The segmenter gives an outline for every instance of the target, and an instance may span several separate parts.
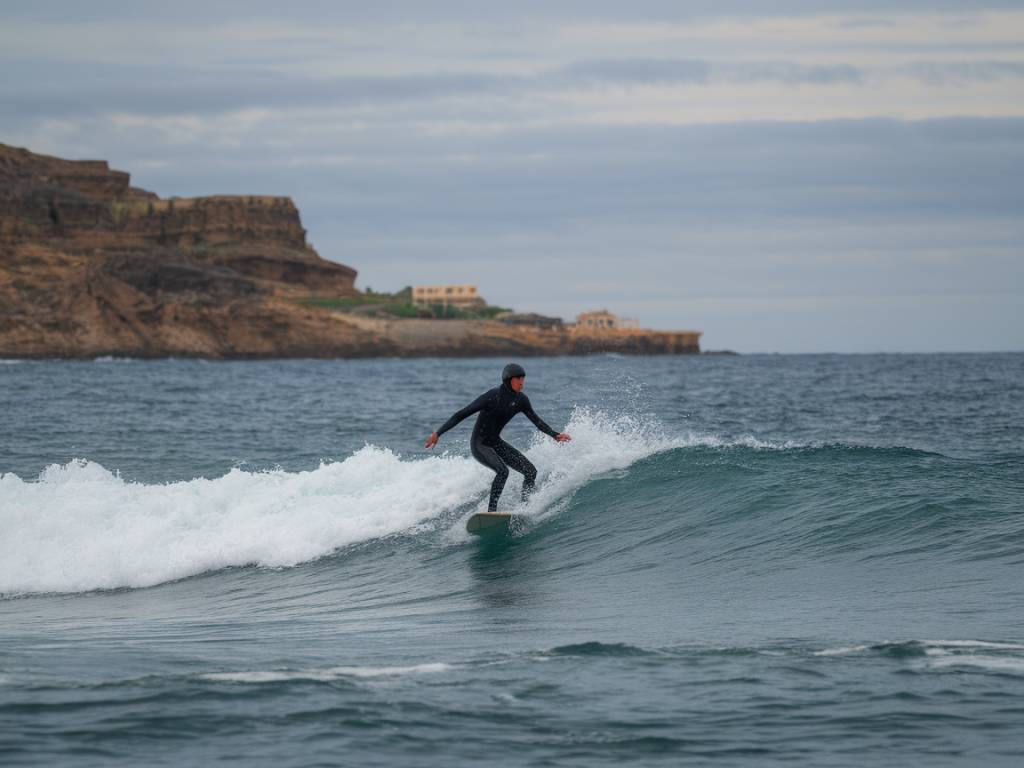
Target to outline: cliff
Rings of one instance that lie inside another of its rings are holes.
[[[307,243],[297,209],[290,199],[279,197],[233,196],[160,199],[155,194],[131,187],[129,174],[111,169],[103,161],[69,161],[0,145],[0,357],[92,357],[100,355],[162,356],[255,356],[368,353],[376,341],[357,329],[287,301],[290,296],[342,297],[354,294],[355,269],[320,258]]]
[[[360,317],[319,307],[309,299],[344,299],[355,296],[355,269],[320,258],[308,243],[296,207],[288,197],[222,196],[165,199],[131,186],[129,174],[110,169],[104,161],[70,161],[0,144],[0,357],[194,356],[207,357],[332,357],[513,354],[522,355],[578,354],[605,351],[632,353],[697,353],[699,333],[620,331],[590,334],[574,326],[543,327],[488,321],[446,321]]]

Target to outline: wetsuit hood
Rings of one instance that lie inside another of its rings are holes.
[[[510,363],[503,368],[501,377],[503,385],[507,387],[509,386],[509,381],[513,378],[524,377],[526,374],[525,369],[521,366],[514,363]]]

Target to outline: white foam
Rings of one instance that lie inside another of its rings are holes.
[[[389,450],[367,446],[343,461],[325,464],[309,472],[247,472],[236,469],[222,477],[165,484],[128,483],[98,464],[79,460],[46,468],[37,482],[26,482],[11,473],[0,478],[0,593],[73,592],[105,588],[149,586],[230,566],[290,566],[328,554],[340,547],[401,532],[471,500],[486,480],[486,470],[469,459],[444,456],[405,461]]]
[[[868,649],[869,645],[854,645],[821,650],[813,653],[816,656],[836,656],[845,655],[862,652]]]
[[[989,670],[1024,674],[1024,658],[1019,655],[1024,649],[1024,644],[995,641],[965,640],[925,640],[927,659],[924,666],[931,669],[943,669],[953,667],[974,667]]]
[[[659,424],[626,415],[615,416],[585,407],[576,406],[564,430],[574,438],[568,443],[559,443],[540,433],[534,437],[525,453],[538,469],[538,488],[526,506],[516,504],[521,486],[520,474],[511,472],[499,509],[512,511],[534,522],[551,517],[564,509],[570,496],[594,477],[628,467],[637,461],[663,451],[686,446],[686,441],[667,436]],[[467,539],[463,520],[453,526],[449,533],[449,541]],[[482,490],[486,490],[492,476],[489,472]]]
[[[1000,642],[969,640],[926,640],[922,642],[929,647],[942,648],[960,648],[969,649],[973,648],[982,649],[1015,650],[1020,650],[1024,651],[1024,645],[1020,644]]]
[[[1019,673],[1024,674],[1024,658],[1016,657],[963,654],[944,654],[937,656],[930,656],[927,663],[930,668],[944,668],[965,666],[970,667],[977,667],[988,670]]]
[[[484,496],[493,474],[469,457],[446,455],[405,459],[387,449],[367,446],[346,459],[303,472],[248,472],[236,469],[219,478],[159,484],[129,483],[95,462],[80,460],[48,467],[34,483],[6,473],[0,479],[0,594],[83,591],[124,587],[144,587],[233,566],[289,567],[327,555],[341,547],[436,525],[437,519]],[[555,514],[569,495],[597,474],[624,468],[642,457],[686,443],[665,437],[656,425],[577,407],[566,429],[575,439],[562,445],[541,434],[526,452],[542,472],[540,489],[525,511],[536,516]],[[518,474],[513,473],[505,499],[518,496]]]
[[[935,657],[958,654],[956,653],[975,649],[1005,651],[1024,651],[1024,645],[1012,643],[970,640],[924,640],[918,642],[923,646],[925,655]],[[816,656],[837,656],[863,652],[872,649],[871,645],[862,644],[832,648],[812,652]],[[892,645],[894,641],[884,641],[880,646]],[[970,658],[965,655],[961,658]]]
[[[447,664],[438,662],[410,666],[376,667],[341,666],[322,669],[287,671],[289,670],[212,673],[201,675],[202,679],[220,682],[255,683],[279,682],[309,680],[316,681],[329,681],[348,677],[359,678],[370,678],[400,676],[414,674],[427,674],[443,672],[453,668]]]
[[[727,438],[712,434],[691,432],[678,441],[681,447],[734,448],[748,448],[765,451],[774,450],[781,451],[812,447],[811,444],[792,441],[777,441],[763,440],[750,435],[741,436],[733,438]]]

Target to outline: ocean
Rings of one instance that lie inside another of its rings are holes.
[[[501,502],[521,516],[509,535],[479,539],[464,532],[467,516],[483,508],[491,474],[468,456],[469,419],[426,452],[422,441],[456,409],[495,384],[505,359],[217,362],[188,360],[0,361],[0,764],[7,766],[335,766],[665,766],[1018,766],[1024,758],[1024,354],[943,355],[782,355],[525,359],[526,390],[540,416],[575,439],[558,445],[518,416],[504,432],[539,468],[539,490],[523,507],[514,472]]]

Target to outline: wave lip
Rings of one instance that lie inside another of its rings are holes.
[[[980,668],[986,671],[1020,674],[1024,675],[1024,658],[986,655],[969,655],[958,654],[954,655],[937,655],[928,660],[927,667],[934,669],[942,669],[954,667],[973,667]]]
[[[908,659],[916,669],[924,671],[945,669],[955,667],[979,668],[987,671],[1020,673],[1024,675],[1024,644],[1012,642],[975,640],[912,640],[908,641],[843,646],[815,651],[811,655],[822,657],[836,657],[863,654],[874,654],[899,660]]]
[[[986,671],[1000,673],[1024,674],[1024,644],[1016,643],[973,640],[954,640],[948,641],[930,640],[921,642],[925,649],[925,666],[930,669],[967,668],[976,668]]]
[[[751,435],[743,435],[735,437],[724,437],[713,434],[694,432],[689,432],[685,437],[678,441],[678,447],[695,448],[727,449],[734,448],[746,448],[758,451],[785,451],[821,447],[825,445],[788,440],[782,441],[761,439]]]
[[[831,648],[813,652],[813,655],[825,657],[832,656],[843,656],[863,652],[871,647],[867,645],[855,645],[851,646],[843,646],[835,648]]]
[[[266,683],[299,681],[328,682],[341,679],[352,678],[359,679],[440,673],[453,669],[451,665],[440,662],[434,662],[408,666],[387,666],[381,667],[359,666],[340,666],[321,669],[301,670],[275,670],[207,673],[200,675],[200,679],[215,682],[258,684]]]

